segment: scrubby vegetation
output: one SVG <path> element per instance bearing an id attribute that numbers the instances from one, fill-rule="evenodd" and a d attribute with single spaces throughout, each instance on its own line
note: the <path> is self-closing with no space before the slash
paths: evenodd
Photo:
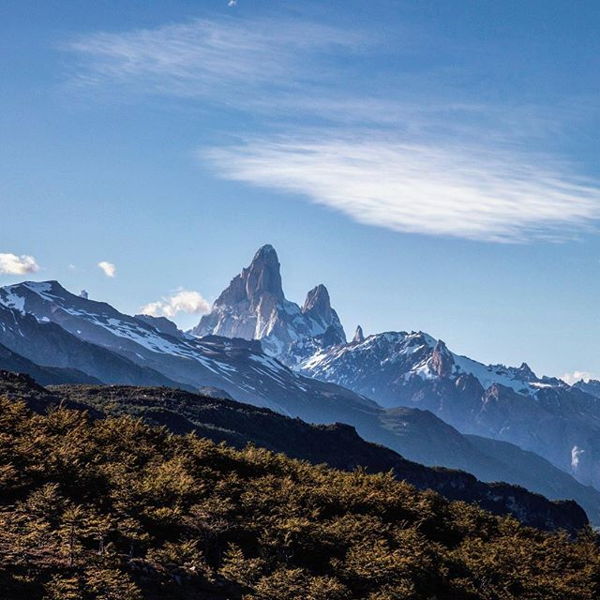
<path id="1" fill-rule="evenodd" d="M 361 471 L 346 473 L 303 463 L 253 446 L 240 451 L 192 435 L 178 436 L 128 417 L 90 421 L 85 412 L 59 409 L 47 415 L 31 414 L 23 404 L 0 400 L 0 599 L 86 600 L 193 599 L 306 600 L 486 599 L 589 600 L 600 597 L 600 559 L 594 533 L 586 530 L 574 541 L 565 534 L 550 534 L 522 526 L 512 518 L 495 517 L 469 504 L 447 501 L 433 492 L 421 492 L 389 475 L 369 475 Z"/>

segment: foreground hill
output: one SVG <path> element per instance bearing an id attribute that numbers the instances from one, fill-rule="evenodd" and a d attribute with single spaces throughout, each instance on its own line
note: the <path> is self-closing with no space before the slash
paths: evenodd
<path id="1" fill-rule="evenodd" d="M 511 514 L 525 523 L 539 528 L 552 530 L 562 528 L 574 533 L 588 523 L 584 512 L 573 502 L 553 502 L 517 486 L 502 483 L 484 484 L 468 473 L 424 466 L 407 460 L 390 449 L 364 441 L 353 427 L 337 423 L 329 426 L 316 426 L 263 409 L 229 400 L 217 399 L 172 389 L 119 386 L 60 386 L 46 389 L 36 385 L 26 377 L 0 373 L 0 394 L 12 400 L 21 399 L 37 412 L 44 413 L 58 405 L 89 410 L 94 417 L 110 415 L 129 415 L 142 418 L 147 423 L 166 426 L 172 432 L 182 434 L 193 432 L 216 442 L 224 442 L 241 449 L 249 443 L 316 464 L 324 463 L 343 470 L 351 470 L 360 467 L 372 473 L 389 472 L 421 489 L 433 489 L 450 499 L 457 499 L 473 502 L 496 514 Z"/>
<path id="2" fill-rule="evenodd" d="M 90 420 L 83 411 L 59 409 L 46 416 L 28 412 L 23 403 L 0 400 L 0 478 L 3 492 L 0 498 L 0 597 L 13 600 L 178 599 L 315 600 L 433 598 L 441 600 L 502 598 L 506 599 L 591 600 L 600 594 L 600 562 L 595 537 L 587 530 L 577 541 L 522 526 L 511 518 L 497 518 L 474 506 L 445 500 L 434 492 L 421 492 L 389 475 L 369 475 L 362 471 L 348 473 L 314 466 L 252 447 L 241 451 L 194 436 L 176 436 L 127 417 Z"/>

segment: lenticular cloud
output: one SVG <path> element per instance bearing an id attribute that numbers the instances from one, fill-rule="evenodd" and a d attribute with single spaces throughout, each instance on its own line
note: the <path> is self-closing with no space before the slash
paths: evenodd
<path id="1" fill-rule="evenodd" d="M 571 237 L 579 231 L 591 227 L 600 216 L 600 188 L 592 182 L 578 180 L 564 164 L 552 164 L 513 152 L 461 146 L 440 146 L 407 143 L 375 136 L 330 139 L 324 132 L 322 137 L 300 140 L 289 137 L 251 140 L 241 146 L 218 148 L 200 153 L 203 160 L 208 160 L 225 177 L 261 186 L 302 195 L 311 201 L 338 210 L 359 222 L 399 231 L 498 242 L 519 242 L 541 238 L 558 240 Z"/>

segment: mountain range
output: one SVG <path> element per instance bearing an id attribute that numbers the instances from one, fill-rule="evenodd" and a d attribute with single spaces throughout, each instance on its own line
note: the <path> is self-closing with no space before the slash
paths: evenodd
<path id="1" fill-rule="evenodd" d="M 324 286 L 320 285 L 322 326 L 317 335 L 298 336 L 295 319 L 286 308 L 289 304 L 278 287 L 279 304 L 271 304 L 267 321 L 278 323 L 277 329 L 235 332 L 240 335 L 254 339 L 269 338 L 264 349 L 298 372 L 311 378 L 337 384 L 376 401 L 381 407 L 392 408 L 402 406 L 428 410 L 462 433 L 515 444 L 525 450 L 537 453 L 584 484 L 600 488 L 600 384 L 580 382 L 572 387 L 557 378 L 538 377 L 525 362 L 519 367 L 488 365 L 450 351 L 444 342 L 424 332 L 386 332 L 365 337 L 360 325 L 350 343 L 340 339 L 342 329 Z M 264 279 L 280 282 L 279 265 L 271 246 L 266 246 L 219 297 L 211 313 L 201 319 L 202 334 L 214 333 L 207 325 L 216 321 L 234 323 L 251 319 L 260 303 L 256 300 L 249 306 L 229 302 L 232 288 L 250 272 L 265 271 Z M 263 252 L 269 253 L 269 261 L 263 259 Z M 482 447 L 476 439 L 471 443 Z"/>
<path id="2" fill-rule="evenodd" d="M 600 523 L 599 399 L 593 386 L 569 386 L 560 380 L 537 376 L 524 364 L 520 367 L 488 366 L 451 352 L 443 342 L 421 332 L 389 332 L 366 337 L 359 327 L 350 343 L 324 285 L 314 286 L 301 307 L 284 297 L 278 257 L 272 246 L 264 246 L 215 301 L 212 309 L 191 332 L 182 332 L 168 319 L 125 315 L 109 305 L 68 292 L 57 282 L 26 282 L 0 288 L 0 368 L 25 372 L 45 384 L 67 383 L 160 386 L 240 401 L 312 423 L 344 423 L 355 428 L 360 437 L 387 447 L 410 461 L 468 471 L 483 481 L 504 481 L 525 487 L 553 499 L 570 498 L 582 504 L 593 523 Z"/>

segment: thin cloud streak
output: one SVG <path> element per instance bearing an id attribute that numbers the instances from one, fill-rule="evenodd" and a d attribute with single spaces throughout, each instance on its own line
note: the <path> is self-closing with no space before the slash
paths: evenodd
<path id="1" fill-rule="evenodd" d="M 522 242 L 535 239 L 562 240 L 591 227 L 600 217 L 600 189 L 595 183 L 578 180 L 565 165 L 512 152 L 456 145 L 448 146 L 409 143 L 372 132 L 346 137 L 336 137 L 335 132 L 324 131 L 310 138 L 282 137 L 252 140 L 240 145 L 200 151 L 200 159 L 208 161 L 222 176 L 234 180 L 304 196 L 311 201 L 340 211 L 358 222 L 402 232 L 449 236 L 489 242 Z"/>
<path id="2" fill-rule="evenodd" d="M 76 54 L 80 61 L 77 72 L 71 83 L 81 86 L 121 85 L 135 93 L 149 93 L 185 97 L 205 96 L 215 99 L 235 89 L 244 89 L 244 98 L 254 89 L 264 85 L 285 87 L 293 85 L 295 78 L 305 77 L 318 78 L 314 71 L 306 66 L 306 59 L 335 48 L 353 48 L 362 40 L 360 35 L 322 25 L 302 22 L 258 20 L 253 22 L 230 19 L 215 21 L 198 19 L 191 22 L 123 33 L 98 33 L 77 38 L 66 45 L 65 49 Z"/>
<path id="3" fill-rule="evenodd" d="M 359 222 L 398 231 L 497 242 L 520 242 L 537 239 L 563 240 L 594 227 L 600 216 L 599 183 L 580 179 L 569 165 L 550 156 L 535 155 L 534 148 L 551 147 L 555 138 L 567 135 L 568 128 L 591 109 L 584 103 L 544 106 L 500 106 L 447 96 L 447 74 L 435 72 L 435 63 L 422 71 L 390 72 L 395 88 L 371 86 L 368 73 L 357 81 L 327 59 L 344 58 L 352 51 L 363 56 L 376 51 L 381 41 L 364 33 L 299 21 L 266 19 L 240 20 L 232 17 L 216 20 L 197 19 L 191 22 L 122 33 L 98 33 L 77 38 L 66 46 L 80 61 L 74 84 L 118 91 L 119 96 L 150 94 L 221 104 L 253 116 L 267 128 L 284 132 L 281 136 L 250 140 L 240 146 L 205 149 L 199 155 L 227 178 L 295 194 L 344 213 Z M 415 41 L 406 35 L 406 48 L 395 47 L 395 51 L 415 50 Z M 305 120 L 301 136 L 297 135 L 298 118 Z M 379 89 L 376 96 L 365 93 L 365 89 Z"/>

